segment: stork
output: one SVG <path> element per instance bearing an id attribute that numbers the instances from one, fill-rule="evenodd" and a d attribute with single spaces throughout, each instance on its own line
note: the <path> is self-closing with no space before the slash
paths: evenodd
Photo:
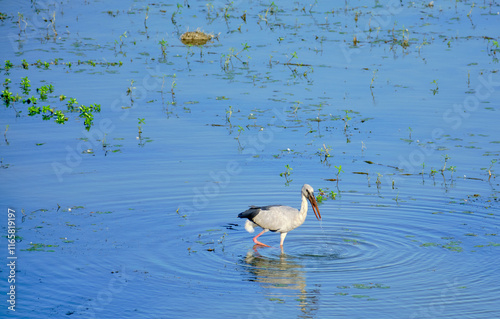
<path id="1" fill-rule="evenodd" d="M 283 248 L 283 243 L 288 232 L 298 227 L 304 223 L 307 214 L 308 208 L 307 200 L 309 200 L 317 219 L 321 221 L 321 217 L 314 194 L 314 190 L 309 184 L 304 184 L 301 191 L 301 195 L 302 201 L 300 210 L 287 206 L 278 205 L 262 206 L 252 206 L 247 210 L 238 215 L 239 218 L 248 218 L 245 224 L 245 228 L 249 233 L 253 233 L 255 227 L 261 227 L 263 230 L 253 238 L 255 244 L 267 247 L 269 246 L 258 241 L 258 237 L 268 231 L 277 232 L 281 233 L 280 247 Z"/>

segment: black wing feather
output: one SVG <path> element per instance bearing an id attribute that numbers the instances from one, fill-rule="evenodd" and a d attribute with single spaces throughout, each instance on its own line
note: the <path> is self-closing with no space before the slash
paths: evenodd
<path id="1" fill-rule="evenodd" d="M 260 212 L 261 211 L 269 210 L 272 207 L 281 206 L 279 205 L 257 206 L 255 206 L 251 205 L 249 209 L 243 212 L 238 215 L 239 218 L 248 218 L 248 219 L 253 221 L 253 220 Z"/>

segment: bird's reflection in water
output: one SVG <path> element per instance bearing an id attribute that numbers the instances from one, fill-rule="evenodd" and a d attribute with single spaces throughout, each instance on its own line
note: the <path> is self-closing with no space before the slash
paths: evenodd
<path id="1" fill-rule="evenodd" d="M 257 249 L 259 246 L 255 245 L 253 250 L 249 250 L 242 261 L 251 267 L 245 267 L 246 271 L 249 276 L 249 281 L 258 282 L 262 288 L 266 289 L 266 295 L 270 301 L 287 303 L 296 302 L 301 312 L 300 318 L 306 318 L 313 314 L 318 308 L 317 303 L 319 296 L 319 286 L 314 289 L 306 289 L 306 270 L 303 264 L 294 261 L 294 257 L 286 254 L 282 251 L 278 256 L 267 257 L 260 254 Z"/>

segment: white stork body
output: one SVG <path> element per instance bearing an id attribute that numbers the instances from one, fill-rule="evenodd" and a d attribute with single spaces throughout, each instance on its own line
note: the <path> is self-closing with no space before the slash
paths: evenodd
<path id="1" fill-rule="evenodd" d="M 283 243 L 287 233 L 303 224 L 307 215 L 308 207 L 307 199 L 309 200 L 317 219 L 320 220 L 321 218 L 314 195 L 314 190 L 310 185 L 304 183 L 301 192 L 302 201 L 300 210 L 288 206 L 276 205 L 258 207 L 254 206 L 238 215 L 239 218 L 246 218 L 248 219 L 245 224 L 245 228 L 248 232 L 253 233 L 255 227 L 260 227 L 264 230 L 252 239 L 257 245 L 268 246 L 258 241 L 257 238 L 267 231 L 280 232 L 281 236 L 280 246 L 283 247 Z"/>

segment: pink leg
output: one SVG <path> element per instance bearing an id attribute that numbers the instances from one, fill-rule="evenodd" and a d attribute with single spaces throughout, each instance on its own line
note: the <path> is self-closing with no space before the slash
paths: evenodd
<path id="1" fill-rule="evenodd" d="M 283 244 L 286 236 L 288 234 L 286 233 L 281 233 L 280 238 L 281 236 L 280 247 L 283 248 Z"/>
<path id="2" fill-rule="evenodd" d="M 257 238 L 263 234 L 268 230 L 264 229 L 263 231 L 258 234 L 258 235 L 253 238 L 254 243 L 258 245 L 261 245 L 267 247 L 272 247 L 270 246 L 269 246 L 258 241 Z"/>

